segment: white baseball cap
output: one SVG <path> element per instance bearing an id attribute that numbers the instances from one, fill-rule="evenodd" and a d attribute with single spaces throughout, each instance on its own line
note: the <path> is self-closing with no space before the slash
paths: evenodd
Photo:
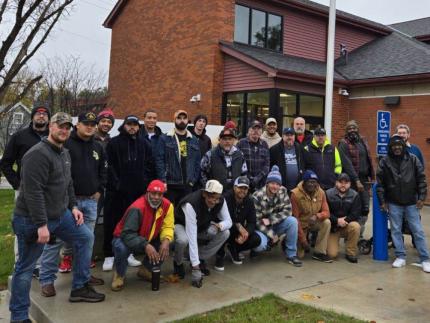
<path id="1" fill-rule="evenodd" d="M 216 180 L 210 180 L 206 183 L 205 190 L 206 192 L 211 193 L 215 193 L 222 194 L 223 188 L 222 184 Z"/>
<path id="2" fill-rule="evenodd" d="M 275 118 L 271 117 L 267 119 L 265 123 L 266 127 L 269 123 L 273 123 L 277 124 L 277 122 Z"/>

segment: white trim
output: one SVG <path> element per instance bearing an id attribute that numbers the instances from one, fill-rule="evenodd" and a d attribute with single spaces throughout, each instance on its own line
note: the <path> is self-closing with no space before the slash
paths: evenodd
<path id="1" fill-rule="evenodd" d="M 379 98 L 383 98 L 391 96 L 409 97 L 410 96 L 430 96 L 430 93 L 421 93 L 417 94 L 397 94 L 399 95 L 394 94 L 390 94 L 374 96 L 370 96 L 354 97 L 349 97 L 350 100 L 363 99 Z"/>

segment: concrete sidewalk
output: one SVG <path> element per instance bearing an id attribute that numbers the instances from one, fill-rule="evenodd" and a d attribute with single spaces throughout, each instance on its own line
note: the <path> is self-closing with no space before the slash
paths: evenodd
<path id="1" fill-rule="evenodd" d="M 205 278 L 203 287 L 199 290 L 190 286 L 190 275 L 178 283 L 163 283 L 159 292 L 151 292 L 149 283 L 137 279 L 135 267 L 128 271 L 125 290 L 117 293 L 110 291 L 111 273 L 101 272 L 99 268 L 94 274 L 105 279 L 106 285 L 96 289 L 106 293 L 106 301 L 98 304 L 72 304 L 67 301 L 69 293 L 71 274 L 60 274 L 56 284 L 57 296 L 52 298 L 40 297 L 38 282 L 33 280 L 32 299 L 32 315 L 39 323 L 52 322 L 149 322 L 168 321 L 185 317 L 272 292 L 288 300 L 348 314 L 362 319 L 380 322 L 429 322 L 430 312 L 430 300 L 429 296 L 430 274 L 425 273 L 418 267 L 410 265 L 400 269 L 391 269 L 391 257 L 389 262 L 374 262 L 370 256 L 361 256 L 358 264 L 349 264 L 340 253 L 339 260 L 329 264 L 321 263 L 306 257 L 303 268 L 297 268 L 287 264 L 277 249 L 254 260 L 247 258 L 242 266 L 235 266 L 227 259 L 225 273 L 219 273 L 212 269 L 210 277 Z M 408 250 L 408 264 L 416 260 L 416 251 L 412 248 L 410 236 L 404 237 Z M 428 237 L 430 236 L 430 208 L 425 208 L 422 214 L 423 223 Z M 171 261 L 162 270 L 167 274 L 171 273 Z"/>

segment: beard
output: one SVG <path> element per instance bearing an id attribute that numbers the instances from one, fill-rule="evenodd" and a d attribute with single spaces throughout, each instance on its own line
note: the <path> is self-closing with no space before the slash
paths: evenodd
<path id="1" fill-rule="evenodd" d="M 182 130 L 181 131 L 186 129 L 187 125 L 186 123 L 182 122 L 178 123 L 175 123 L 175 128 L 177 128 L 178 130 Z"/>
<path id="2" fill-rule="evenodd" d="M 149 196 L 148 194 L 147 198 L 149 205 L 150 203 L 151 208 L 155 209 L 159 209 L 158 208 L 161 204 L 162 200 L 161 199 L 159 200 L 154 200 L 149 197 Z"/>
<path id="3" fill-rule="evenodd" d="M 47 126 L 47 122 L 43 121 L 39 122 L 41 121 L 37 122 L 33 122 L 34 127 L 38 129 L 42 129 L 46 127 Z"/>

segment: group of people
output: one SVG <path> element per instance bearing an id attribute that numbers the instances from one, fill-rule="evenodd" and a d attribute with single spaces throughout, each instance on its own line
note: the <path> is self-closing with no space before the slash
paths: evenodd
<path id="1" fill-rule="evenodd" d="M 112 138 L 108 135 L 115 121 L 112 111 L 108 109 L 96 114 L 89 112 L 80 114 L 74 126 L 70 115 L 60 112 L 52 116 L 46 107 L 37 106 L 32 110 L 30 126 L 12 135 L 0 164 L 0 168 L 16 191 L 16 204 L 12 222 L 17 242 L 16 262 L 11 285 L 10 309 L 13 322 L 27 322 L 32 275 L 39 275 L 42 296 L 51 297 L 56 295 L 54 284 L 57 272 L 73 272 L 72 290 L 68 299 L 72 302 L 101 302 L 106 296 L 96 291 L 93 286 L 105 284 L 103 280 L 91 275 L 95 225 L 99 215 L 103 215 L 104 235 L 104 271 L 114 271 L 110 289 L 117 291 L 123 290 L 128 266 L 139 266 L 137 276 L 149 281 L 173 251 L 174 274 L 183 279 L 188 271 L 184 262 L 190 262 L 192 286 L 203 286 L 203 277 L 210 274 L 208 259 L 215 257 L 214 270 L 223 271 L 227 253 L 235 265 L 241 265 L 247 250 L 254 257 L 279 245 L 286 260 L 294 266 L 301 267 L 306 254 L 312 251 L 311 258 L 329 264 L 338 257 L 340 239 L 345 238 L 345 258 L 352 263 L 358 263 L 357 245 L 369 212 L 369 189 L 375 175 L 368 146 L 355 121 L 348 121 L 345 136 L 337 147 L 330 143 L 323 128 L 317 128 L 313 133 L 306 129 L 305 119 L 299 117 L 279 135 L 275 118 L 268 118 L 264 125 L 258 121 L 251 122 L 246 138 L 238 139 L 234 121 L 227 121 L 214 146 L 205 129 L 208 122 L 206 115 L 196 115 L 190 127 L 188 112 L 179 109 L 174 115 L 174 127 L 164 135 L 157 125 L 158 111 L 148 109 L 141 120 L 135 115 L 126 116 L 117 136 Z M 393 267 L 404 267 L 406 256 L 402 235 L 403 218 L 408 221 L 424 272 L 430 272 L 430 258 L 419 214 L 426 197 L 427 188 L 422 157 L 417 146 L 409 144 L 410 129 L 401 124 L 389 141 L 388 155 L 380 159 L 376 177 L 381 208 L 388 211 L 396 256 Z M 143 254 L 143 264 L 133 256 Z"/>

